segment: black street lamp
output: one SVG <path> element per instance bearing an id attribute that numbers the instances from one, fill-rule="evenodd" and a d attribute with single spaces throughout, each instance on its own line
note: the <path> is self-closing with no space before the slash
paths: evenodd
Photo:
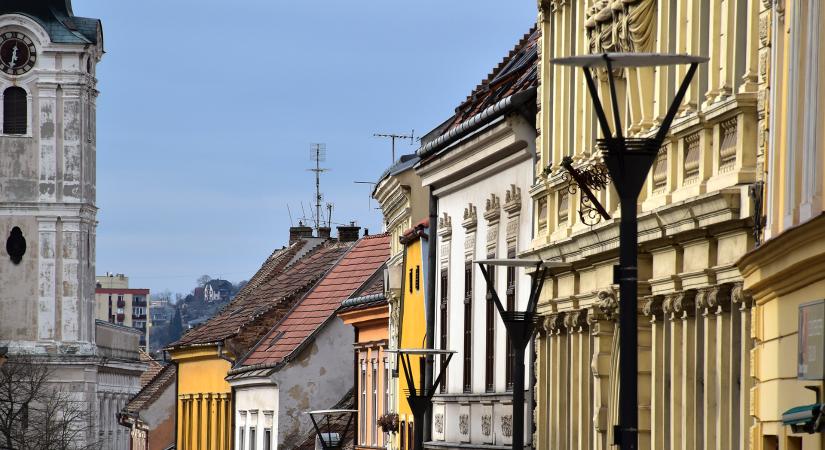
<path id="1" fill-rule="evenodd" d="M 535 332 L 537 316 L 536 312 L 538 301 L 543 285 L 546 273 L 549 268 L 570 267 L 568 263 L 550 262 L 528 259 L 489 259 L 475 261 L 481 270 L 487 285 L 487 292 L 492 298 L 507 331 L 508 340 L 514 354 L 513 375 L 513 409 L 512 414 L 513 420 L 512 449 L 524 450 L 524 389 L 525 367 L 524 356 L 526 348 Z M 500 300 L 491 277 L 488 266 L 519 267 L 536 269 L 530 274 L 531 280 L 530 292 L 526 309 L 522 311 L 517 310 L 509 311 L 505 309 Z"/>
<path id="2" fill-rule="evenodd" d="M 456 351 L 432 349 L 398 349 L 396 350 L 386 350 L 387 353 L 397 353 L 401 362 L 408 388 L 404 390 L 414 419 L 414 450 L 423 450 L 425 414 L 432 405 L 432 397 L 438 391 L 446 372 L 446 368 Z M 432 387 L 427 389 L 424 384 L 425 376 L 426 358 L 433 358 L 439 355 L 447 355 L 445 361 Z M 419 360 L 419 378 L 421 385 L 417 389 L 410 359 L 411 356 L 417 356 Z"/>
<path id="3" fill-rule="evenodd" d="M 332 409 L 328 410 L 319 410 L 307 412 L 312 422 L 319 442 L 323 450 L 336 450 L 343 449 L 346 441 L 345 439 L 357 410 L 347 409 Z M 335 418 L 341 418 L 348 415 L 349 416 L 345 425 L 341 431 L 338 427 Z M 325 421 L 326 425 L 326 431 L 321 430 Z M 315 416 L 320 416 L 317 420 Z"/>
<path id="4" fill-rule="evenodd" d="M 620 199 L 621 210 L 620 233 L 620 261 L 616 276 L 620 288 L 619 311 L 619 339 L 620 347 L 619 374 L 620 378 L 619 407 L 619 424 L 614 430 L 614 443 L 626 450 L 636 450 L 638 446 L 638 405 L 637 305 L 638 288 L 637 275 L 637 203 L 643 184 L 676 115 L 699 64 L 708 61 L 707 57 L 680 55 L 641 53 L 605 53 L 552 59 L 553 64 L 579 67 L 583 69 L 586 81 L 603 136 L 597 142 L 608 170 Z M 624 138 L 615 85 L 613 69 L 646 67 L 690 64 L 680 87 L 655 136 L 651 138 Z M 608 79 L 613 113 L 614 133 L 610 132 L 610 125 L 598 96 L 598 92 L 590 68 L 605 68 Z M 582 189 L 582 193 L 589 197 L 590 202 L 601 207 L 598 201 L 588 190 Z"/>

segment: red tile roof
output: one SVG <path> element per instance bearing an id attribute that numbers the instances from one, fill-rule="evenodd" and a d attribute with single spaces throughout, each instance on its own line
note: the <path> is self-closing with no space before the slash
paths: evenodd
<path id="1" fill-rule="evenodd" d="M 168 364 L 129 401 L 123 411 L 125 413 L 131 415 L 136 415 L 141 411 L 154 402 L 163 392 L 166 388 L 176 381 L 176 373 L 177 369 L 175 364 Z"/>
<path id="2" fill-rule="evenodd" d="M 390 255 L 389 234 L 383 234 L 365 237 L 358 241 L 352 249 L 284 318 L 281 322 L 268 333 L 242 362 L 242 366 L 265 365 L 272 365 L 280 363 L 297 351 L 312 334 L 335 313 L 341 303 L 364 284 L 386 261 Z"/>
<path id="3" fill-rule="evenodd" d="M 302 248 L 307 245 L 306 241 L 299 241 L 277 255 L 274 261 L 270 258 L 253 278 L 248 289 L 244 288 L 239 295 L 219 313 L 200 326 L 190 331 L 170 347 L 175 348 L 220 342 L 237 336 L 246 331 L 241 347 L 231 349 L 238 354 L 245 353 L 249 348 L 242 348 L 247 344 L 252 345 L 293 306 L 294 302 L 301 298 L 351 247 L 353 243 L 340 243 L 329 241 L 315 248 L 289 266 L 284 268 Z"/>
<path id="4" fill-rule="evenodd" d="M 140 383 L 141 387 L 146 386 L 164 367 L 166 363 L 153 359 L 148 353 L 141 349 L 139 352 L 140 361 L 147 363 L 148 367 L 140 376 Z"/>

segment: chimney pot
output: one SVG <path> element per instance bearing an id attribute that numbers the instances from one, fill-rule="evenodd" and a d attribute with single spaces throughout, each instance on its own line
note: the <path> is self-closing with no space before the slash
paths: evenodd
<path id="1" fill-rule="evenodd" d="M 296 227 L 290 227 L 289 232 L 289 244 L 291 245 L 298 241 L 302 239 L 309 238 L 313 237 L 312 228 L 304 225 L 300 224 Z"/>
<path id="2" fill-rule="evenodd" d="M 319 227 L 318 232 L 318 237 L 320 238 L 329 239 L 331 236 L 331 228 L 329 227 Z"/>

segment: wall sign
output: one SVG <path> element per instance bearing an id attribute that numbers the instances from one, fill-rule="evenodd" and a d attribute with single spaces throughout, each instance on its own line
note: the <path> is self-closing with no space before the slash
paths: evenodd
<path id="1" fill-rule="evenodd" d="M 825 380 L 825 299 L 799 305 L 798 357 L 798 379 L 809 380 Z"/>

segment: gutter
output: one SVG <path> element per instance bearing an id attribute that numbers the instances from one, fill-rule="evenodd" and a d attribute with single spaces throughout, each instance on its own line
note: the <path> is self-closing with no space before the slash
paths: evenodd
<path id="1" fill-rule="evenodd" d="M 516 93 L 503 99 L 479 113 L 466 120 L 456 127 L 432 141 L 419 148 L 415 153 L 422 159 L 435 153 L 445 148 L 454 142 L 483 127 L 498 117 L 514 110 L 518 111 L 521 106 L 528 101 L 536 97 L 537 88 L 534 87 L 527 90 Z"/>

